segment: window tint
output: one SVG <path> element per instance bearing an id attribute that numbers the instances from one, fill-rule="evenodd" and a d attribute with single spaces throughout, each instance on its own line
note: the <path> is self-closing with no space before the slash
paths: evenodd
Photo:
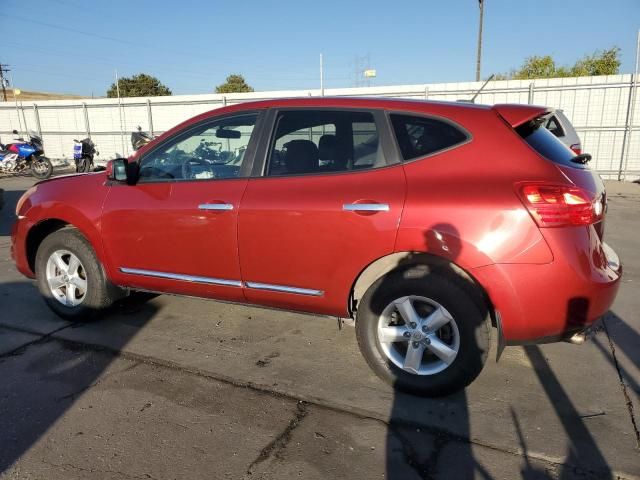
<path id="1" fill-rule="evenodd" d="M 467 140 L 467 135 L 459 129 L 448 123 L 437 119 L 404 115 L 392 114 L 390 116 L 394 131 L 404 160 L 409 160 L 428 155 L 441 150 L 446 149 L 463 142 Z"/>
<path id="2" fill-rule="evenodd" d="M 379 138 L 373 114 L 366 112 L 311 110 L 282 111 L 278 116 L 275 135 L 269 158 L 268 175 L 288 175 L 346 171 L 370 168 L 384 165 L 384 159 L 379 142 Z"/>
<path id="3" fill-rule="evenodd" d="M 250 138 L 257 118 L 257 114 L 246 114 L 222 119 L 202 125 L 194 130 L 179 135 L 173 140 L 158 149 L 153 151 L 142 159 L 140 171 L 140 182 L 219 179 L 238 177 L 239 173 Z"/>
<path id="4" fill-rule="evenodd" d="M 540 154 L 546 158 L 560 165 L 583 169 L 590 168 L 585 164 L 577 163 L 570 161 L 577 156 L 575 153 L 546 128 L 544 128 L 542 120 L 536 120 L 521 126 L 516 129 L 517 133 L 533 148 Z"/>

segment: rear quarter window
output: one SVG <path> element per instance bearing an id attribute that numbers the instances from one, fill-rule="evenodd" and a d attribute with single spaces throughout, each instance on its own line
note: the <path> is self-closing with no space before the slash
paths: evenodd
<path id="1" fill-rule="evenodd" d="M 415 116 L 411 115 L 391 114 L 390 119 L 402 156 L 405 161 L 433 154 L 440 151 L 445 150 L 466 142 L 471 137 L 459 128 L 445 121 L 433 118 Z"/>
<path id="2" fill-rule="evenodd" d="M 553 133 L 543 126 L 544 122 L 540 120 L 535 120 L 516 128 L 516 132 L 522 137 L 524 141 L 541 155 L 554 163 L 564 166 L 581 169 L 589 169 L 588 164 L 577 163 L 572 161 L 577 155 L 553 134 Z"/>

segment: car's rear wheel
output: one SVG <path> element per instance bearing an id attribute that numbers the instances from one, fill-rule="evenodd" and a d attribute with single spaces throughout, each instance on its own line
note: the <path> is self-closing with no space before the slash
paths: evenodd
<path id="1" fill-rule="evenodd" d="M 473 381 L 481 371 L 486 360 L 490 344 L 490 318 L 488 312 L 472 293 L 473 286 L 465 284 L 465 280 L 449 275 L 423 269 L 409 270 L 392 273 L 376 281 L 367 291 L 358 305 L 356 324 L 356 334 L 361 351 L 369 365 L 379 377 L 401 390 L 420 395 L 431 396 L 445 395 L 461 389 Z"/>
<path id="2" fill-rule="evenodd" d="M 74 320 L 90 319 L 107 307 L 117 298 L 117 289 L 110 284 L 89 242 L 75 228 L 64 228 L 49 235 L 41 242 L 36 255 L 35 270 L 38 287 L 49 307 L 57 314 L 65 319 Z"/>

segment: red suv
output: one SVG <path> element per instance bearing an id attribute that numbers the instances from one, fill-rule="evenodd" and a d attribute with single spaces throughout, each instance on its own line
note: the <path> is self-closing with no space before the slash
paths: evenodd
<path id="1" fill-rule="evenodd" d="M 20 199 L 12 239 L 12 254 L 21 273 L 36 278 L 42 295 L 57 314 L 70 319 L 85 319 L 121 297 L 140 291 L 173 293 L 343 317 L 354 317 L 358 343 L 367 362 L 380 377 L 402 389 L 425 395 L 445 394 L 468 385 L 480 372 L 489 351 L 491 326 L 496 328 L 499 346 L 574 338 L 608 310 L 616 295 L 622 270 L 616 254 L 602 241 L 607 200 L 601 179 L 587 167 L 588 155 L 577 156 L 544 127 L 550 109 L 520 105 L 489 106 L 385 99 L 309 98 L 248 103 L 217 109 L 186 121 L 139 150 L 132 158 L 110 161 L 107 171 L 63 177 L 38 183 Z"/>

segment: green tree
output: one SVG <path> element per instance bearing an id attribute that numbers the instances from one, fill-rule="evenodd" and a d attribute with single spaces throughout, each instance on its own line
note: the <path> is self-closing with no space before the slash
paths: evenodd
<path id="1" fill-rule="evenodd" d="M 119 78 L 118 83 L 121 97 L 136 97 L 163 96 L 172 95 L 171 90 L 160 82 L 156 77 L 142 73 L 128 77 Z M 107 98 L 117 98 L 117 87 L 115 81 L 107 91 Z"/>
<path id="2" fill-rule="evenodd" d="M 243 76 L 239 74 L 232 74 L 227 77 L 225 82 L 215 87 L 216 93 L 230 93 L 249 92 L 253 92 L 254 90 L 251 86 L 247 84 Z"/>
<path id="3" fill-rule="evenodd" d="M 597 51 L 591 55 L 588 55 L 579 60 L 571 67 L 557 65 L 553 58 L 549 55 L 543 56 L 532 56 L 527 58 L 521 67 L 506 74 L 498 74 L 495 78 L 500 80 L 550 78 L 577 76 L 610 75 L 618 73 L 621 63 L 619 57 L 620 48 L 616 47 L 611 48 L 603 51 Z"/>
<path id="4" fill-rule="evenodd" d="M 590 56 L 588 55 L 575 63 L 571 70 L 571 76 L 577 76 L 612 75 L 619 73 L 619 69 L 621 64 L 619 57 L 620 50 L 617 46 L 601 52 L 596 52 Z"/>

